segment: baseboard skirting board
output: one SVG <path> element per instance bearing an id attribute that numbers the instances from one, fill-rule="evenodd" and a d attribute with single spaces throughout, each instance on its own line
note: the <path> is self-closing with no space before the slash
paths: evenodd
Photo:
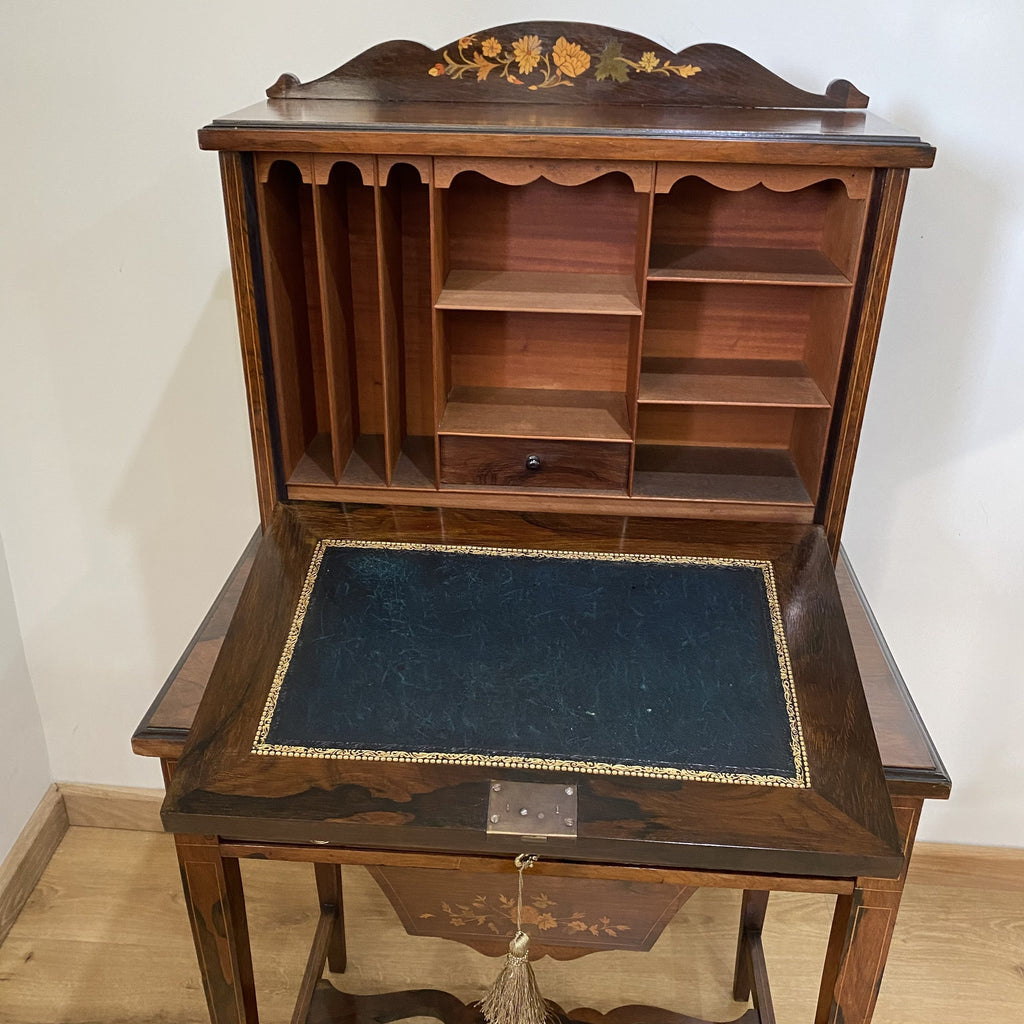
<path id="1" fill-rule="evenodd" d="M 73 826 L 114 828 L 144 831 L 162 831 L 160 809 L 164 794 L 162 789 L 111 786 L 95 784 L 57 783 L 58 789 L 64 801 L 69 825 Z"/>
<path id="2" fill-rule="evenodd" d="M 5 938 L 69 826 L 113 828 L 142 831 L 162 831 L 159 810 L 164 796 L 161 789 L 110 786 L 95 784 L 59 783 L 51 785 L 0 868 L 0 943 Z M 908 880 L 910 886 L 918 885 L 1024 891 L 1024 849 L 929 843 L 918 843 L 915 849 Z"/>
<path id="3" fill-rule="evenodd" d="M 52 783 L 0 866 L 0 944 L 5 939 L 60 843 L 69 825 L 65 804 L 57 786 Z"/>

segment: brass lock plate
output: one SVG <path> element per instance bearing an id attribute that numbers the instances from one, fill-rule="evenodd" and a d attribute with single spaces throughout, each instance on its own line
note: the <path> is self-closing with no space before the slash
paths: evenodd
<path id="1" fill-rule="evenodd" d="M 552 837 L 577 838 L 577 785 L 575 781 L 556 784 L 529 783 L 492 780 L 489 785 L 488 817 L 486 831 L 490 834 L 516 835 L 541 839 Z"/>

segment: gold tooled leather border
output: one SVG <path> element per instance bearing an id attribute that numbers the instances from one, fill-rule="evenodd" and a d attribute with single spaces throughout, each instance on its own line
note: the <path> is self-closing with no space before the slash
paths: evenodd
<path id="1" fill-rule="evenodd" d="M 546 550 L 406 542 L 322 539 L 314 551 L 282 653 L 252 745 L 252 754 L 331 759 L 375 760 L 389 762 L 482 766 L 502 768 L 530 768 L 569 772 L 795 788 L 810 788 L 810 776 L 799 711 L 773 569 L 771 561 L 713 557 Z M 763 576 L 790 729 L 790 745 L 794 767 L 794 777 L 736 771 L 621 764 L 592 761 L 572 761 L 512 755 L 463 754 L 439 751 L 394 751 L 309 747 L 267 743 L 266 739 L 324 555 L 330 547 L 470 553 L 500 557 L 535 558 L 746 567 L 759 569 Z"/>

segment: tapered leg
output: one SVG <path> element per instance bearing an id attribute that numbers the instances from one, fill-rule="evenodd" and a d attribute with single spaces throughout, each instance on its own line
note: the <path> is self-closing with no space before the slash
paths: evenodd
<path id="1" fill-rule="evenodd" d="M 769 896 L 769 891 L 754 891 L 748 890 L 743 893 L 734 973 L 733 998 L 737 1001 L 745 1001 L 750 997 L 751 985 L 749 957 L 746 950 L 745 933 L 748 929 L 759 934 L 762 930 Z"/>
<path id="2" fill-rule="evenodd" d="M 893 802 L 894 813 L 904 846 L 904 865 L 899 879 L 858 878 L 854 893 L 838 897 L 824 965 L 815 1024 L 869 1024 L 875 1007 L 904 886 L 922 801 L 897 798 Z"/>
<path id="3" fill-rule="evenodd" d="M 324 910 L 333 910 L 335 914 L 335 921 L 331 936 L 327 958 L 329 968 L 332 973 L 341 973 L 345 971 L 347 962 L 341 867 L 336 864 L 314 864 L 320 906 Z"/>
<path id="4" fill-rule="evenodd" d="M 258 1024 L 254 984 L 244 901 L 237 858 L 222 859 L 216 837 L 176 834 L 175 838 L 185 898 L 212 1024 Z"/>

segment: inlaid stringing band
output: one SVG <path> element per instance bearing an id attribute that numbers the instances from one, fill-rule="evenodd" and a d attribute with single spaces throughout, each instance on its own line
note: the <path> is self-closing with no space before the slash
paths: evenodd
<path id="1" fill-rule="evenodd" d="M 572 772 L 809 789 L 810 781 L 801 722 L 773 569 L 770 561 L 712 557 L 543 550 L 477 546 L 326 539 L 320 541 L 314 551 L 291 625 L 253 743 L 253 754 L 332 759 L 344 759 L 511 768 L 530 768 Z M 574 761 L 503 754 L 492 755 L 429 751 L 403 751 L 297 746 L 266 742 L 286 675 L 296 646 L 325 552 L 331 547 L 410 551 L 447 552 L 513 558 L 584 560 L 755 568 L 762 572 L 788 720 L 794 777 L 690 768 L 605 763 L 594 761 Z"/>

